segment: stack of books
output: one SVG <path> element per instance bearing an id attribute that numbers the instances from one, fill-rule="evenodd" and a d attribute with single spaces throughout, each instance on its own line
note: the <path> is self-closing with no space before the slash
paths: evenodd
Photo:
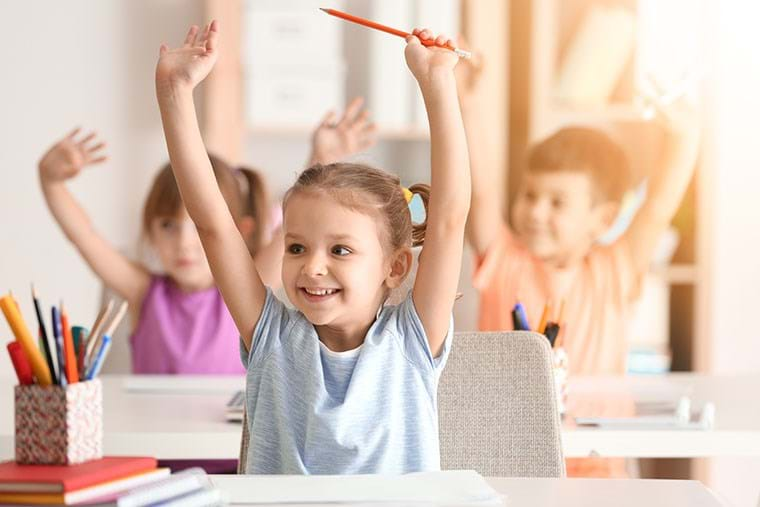
<path id="1" fill-rule="evenodd" d="M 77 505 L 100 506 L 127 506 L 136 507 L 160 503 L 164 505 L 202 506 L 225 505 L 222 493 L 213 487 L 202 469 L 192 468 L 170 476 L 169 468 L 157 468 L 157 462 L 154 458 L 142 457 L 105 457 L 76 465 L 21 465 L 11 461 L 0 463 L 0 505 Z"/>

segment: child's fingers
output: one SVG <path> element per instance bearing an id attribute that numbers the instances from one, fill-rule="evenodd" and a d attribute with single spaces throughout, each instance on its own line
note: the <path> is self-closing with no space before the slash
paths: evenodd
<path id="1" fill-rule="evenodd" d="M 219 31 L 219 26 L 217 20 L 213 20 L 209 25 L 209 27 L 205 43 L 205 47 L 207 51 L 214 51 L 218 47 Z"/>
<path id="2" fill-rule="evenodd" d="M 93 165 L 102 163 L 108 160 L 108 156 L 102 156 L 88 160 L 88 164 Z"/>
<path id="3" fill-rule="evenodd" d="M 86 144 L 96 137 L 96 133 L 95 132 L 91 132 L 86 136 L 82 139 L 76 142 L 77 145 L 83 148 L 87 145 Z"/>
<path id="4" fill-rule="evenodd" d="M 365 99 L 361 97 L 356 97 L 350 102 L 346 108 L 342 117 L 340 123 L 347 122 L 350 126 L 356 119 L 357 115 L 360 111 Z"/>
<path id="5" fill-rule="evenodd" d="M 445 46 L 447 42 L 449 39 L 446 37 L 442 35 L 440 35 L 436 37 L 435 41 L 436 45 L 441 46 Z"/>
<path id="6" fill-rule="evenodd" d="M 195 45 L 195 40 L 197 36 L 198 30 L 199 30 L 197 25 L 192 25 L 189 29 L 184 42 L 184 47 L 191 47 Z"/>
<path id="7" fill-rule="evenodd" d="M 320 123 L 320 127 L 326 127 L 331 128 L 335 126 L 336 122 L 336 115 L 335 111 L 331 110 L 325 114 Z"/>
<path id="8" fill-rule="evenodd" d="M 433 35 L 431 31 L 424 27 L 418 35 L 419 39 L 425 40 L 433 38 Z"/>
<path id="9" fill-rule="evenodd" d="M 70 140 L 77 136 L 81 130 L 81 127 L 76 127 L 66 135 L 65 138 Z"/>
<path id="10" fill-rule="evenodd" d="M 90 156 L 94 155 L 97 152 L 103 150 L 101 149 L 105 148 L 106 144 L 105 142 L 99 142 L 99 143 L 91 147 L 86 148 Z"/>
<path id="11" fill-rule="evenodd" d="M 162 55 L 164 55 L 169 49 L 167 45 L 168 44 L 162 43 L 160 46 L 159 50 L 159 54 Z"/>
<path id="12" fill-rule="evenodd" d="M 367 123 L 370 116 L 370 112 L 365 109 L 358 114 L 354 119 L 349 128 L 356 130 L 360 130 L 364 129 L 364 128 Z"/>

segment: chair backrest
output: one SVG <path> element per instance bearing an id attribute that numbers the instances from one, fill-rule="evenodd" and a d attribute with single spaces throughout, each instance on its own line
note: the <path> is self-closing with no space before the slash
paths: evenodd
<path id="1" fill-rule="evenodd" d="M 564 477 L 565 469 L 562 451 L 560 417 L 557 408 L 551 350 L 545 336 L 536 333 L 524 332 L 471 332 L 456 334 L 449 358 L 439 383 L 438 394 L 439 425 L 442 469 L 473 469 L 485 476 L 516 477 Z"/>
<path id="2" fill-rule="evenodd" d="M 441 459 L 442 469 L 473 469 L 485 476 L 518 477 L 564 477 L 565 471 L 561 442 L 561 434 L 552 369 L 551 350 L 545 337 L 539 334 L 524 332 L 478 333 L 456 333 L 450 356 L 439 383 L 438 395 Z M 238 471 L 239 475 L 245 473 L 249 439 L 247 417 L 244 413 Z"/>

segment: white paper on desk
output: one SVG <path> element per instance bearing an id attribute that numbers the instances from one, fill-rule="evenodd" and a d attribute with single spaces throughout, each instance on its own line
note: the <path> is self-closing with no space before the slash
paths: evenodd
<path id="1" fill-rule="evenodd" d="M 227 493 L 230 503 L 263 504 L 349 503 L 389 503 L 410 502 L 433 503 L 441 505 L 460 504 L 477 504 L 501 502 L 503 497 L 497 492 L 474 470 L 426 472 L 399 475 L 348 475 L 342 476 L 248 475 L 229 475 L 209 476 L 214 486 Z"/>

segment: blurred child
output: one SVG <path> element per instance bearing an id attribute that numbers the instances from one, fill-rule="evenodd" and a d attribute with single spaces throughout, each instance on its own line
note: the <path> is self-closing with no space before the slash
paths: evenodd
<path id="1" fill-rule="evenodd" d="M 182 47 L 170 49 L 162 45 L 156 71 L 156 89 L 171 162 L 190 216 L 196 225 L 216 279 L 241 334 L 241 357 L 247 368 L 246 403 L 249 425 L 247 473 L 301 474 L 400 473 L 440 468 L 436 400 L 437 382 L 449 351 L 453 332 L 451 315 L 461 263 L 470 182 L 467 149 L 452 70 L 458 59 L 450 50 L 423 47 L 419 39 L 431 39 L 429 32 L 416 30 L 407 40 L 406 60 L 424 96 L 430 122 L 432 184 L 403 189 L 398 178 L 373 168 L 353 163 L 317 164 L 304 171 L 285 196 L 283 229 L 285 242 L 282 276 L 283 286 L 295 309 L 287 309 L 264 285 L 217 187 L 198 126 L 191 92 L 212 70 L 218 54 L 218 25 L 214 21 L 201 32 L 193 25 Z M 413 290 L 399 306 L 382 306 L 388 295 L 409 274 L 412 245 L 425 242 Z M 408 203 L 416 191 L 427 206 L 427 223 L 412 224 Z M 448 40 L 439 36 L 435 42 L 442 46 Z"/>
<path id="2" fill-rule="evenodd" d="M 481 127 L 480 114 L 487 106 L 488 97 L 479 92 L 479 68 L 461 65 L 457 75 L 471 157 L 473 198 L 467 226 L 467 239 L 478 259 L 472 282 L 481 294 L 479 328 L 484 331 L 513 329 L 511 310 L 519 300 L 527 309 L 529 322 L 536 328 L 546 301 L 553 301 L 556 316 L 560 301 L 564 301 L 563 343 L 568 355 L 571 374 L 589 375 L 624 374 L 627 349 L 626 328 L 641 282 L 660 237 L 670 224 L 694 171 L 699 142 L 699 124 L 694 110 L 681 102 L 660 110 L 666 131 L 665 150 L 648 183 L 647 197 L 627 231 L 611 245 L 599 245 L 596 240 L 613 224 L 623 195 L 632 185 L 632 175 L 623 150 L 600 130 L 583 127 L 566 127 L 531 147 L 527 155 L 527 164 L 511 207 L 511 226 L 505 221 L 496 174 L 504 170 L 493 162 L 494 148 L 499 141 Z"/>
<path id="3" fill-rule="evenodd" d="M 145 266 L 124 256 L 95 231 L 87 215 L 67 189 L 65 181 L 78 175 L 84 167 L 105 162 L 104 143 L 98 141 L 94 132 L 82 138 L 77 129 L 50 148 L 39 163 L 40 181 L 46 201 L 55 219 L 89 265 L 104 284 L 128 302 L 133 326 L 130 338 L 133 372 L 144 374 L 228 374 L 245 372 L 235 349 L 239 334 L 214 281 L 196 230 L 183 204 L 170 165 L 164 166 L 156 176 L 147 197 L 142 216 L 142 235 L 156 253 L 163 271 L 161 275 L 152 274 Z M 217 156 L 209 155 L 214 175 L 229 210 L 266 285 L 273 288 L 279 287 L 282 256 L 282 237 L 278 227 L 271 231 L 271 210 L 263 178 L 258 172 L 245 168 L 232 168 Z M 374 126 L 367 121 L 367 112 L 361 110 L 361 99 L 352 102 L 339 122 L 333 124 L 334 113 L 330 113 L 314 132 L 312 160 L 336 161 L 374 143 Z"/>

